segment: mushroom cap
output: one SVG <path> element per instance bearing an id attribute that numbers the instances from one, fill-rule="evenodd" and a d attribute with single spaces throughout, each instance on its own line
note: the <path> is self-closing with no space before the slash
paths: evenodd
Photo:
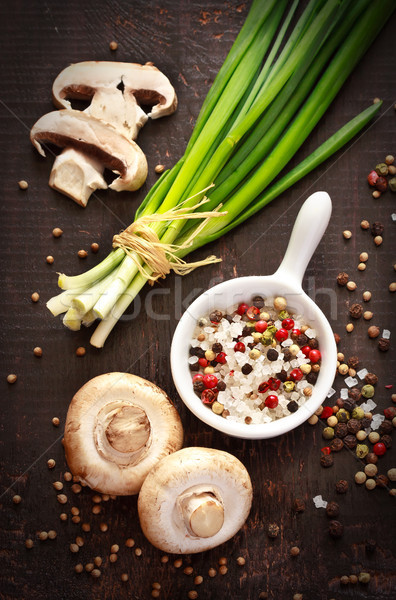
<path id="1" fill-rule="evenodd" d="M 33 126 L 30 133 L 30 138 L 33 144 L 41 155 L 46 156 L 40 142 L 49 142 L 61 147 L 69 147 L 80 150 L 96 159 L 110 169 L 121 175 L 111 183 L 109 187 L 118 191 L 123 190 L 135 190 L 142 186 L 146 179 L 148 170 L 147 161 L 143 152 L 133 140 L 129 140 L 121 134 L 112 126 L 81 111 L 70 109 L 65 109 L 48 113 L 39 119 Z"/>
<path id="2" fill-rule="evenodd" d="M 162 459 L 148 474 L 142 486 L 138 500 L 138 510 L 142 529 L 145 535 L 152 544 L 163 551 L 173 553 L 194 553 L 204 551 L 219 545 L 231 538 L 244 524 L 250 511 L 252 499 L 252 487 L 249 475 L 243 464 L 234 456 L 224 451 L 198 447 L 190 447 L 178 451 Z M 224 506 L 224 520 L 218 532 L 209 537 L 197 537 L 186 525 L 181 512 L 183 503 L 188 495 L 198 497 L 206 491 Z"/>
<path id="3" fill-rule="evenodd" d="M 149 116 L 154 119 L 173 113 L 177 107 L 177 99 L 175 91 L 168 78 L 154 66 L 149 64 L 143 65 L 136 63 L 129 63 L 106 61 L 86 61 L 69 65 L 61 72 L 54 81 L 52 91 L 54 104 L 60 108 L 70 108 L 72 104 L 65 98 L 90 99 L 99 88 L 116 87 L 122 83 L 124 87 L 124 95 L 133 94 L 140 103 L 153 105 Z"/>
<path id="4" fill-rule="evenodd" d="M 164 391 L 147 380 L 128 373 L 113 372 L 95 377 L 86 383 L 74 396 L 68 410 L 65 428 L 64 443 L 66 458 L 71 472 L 92 488 L 102 493 L 121 495 L 129 495 L 138 493 L 147 474 L 162 458 L 181 448 L 183 439 L 183 430 L 179 414 Z"/>

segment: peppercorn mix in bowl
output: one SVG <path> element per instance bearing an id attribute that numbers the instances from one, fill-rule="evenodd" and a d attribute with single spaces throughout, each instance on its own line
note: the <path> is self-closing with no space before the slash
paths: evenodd
<path id="1" fill-rule="evenodd" d="M 325 192 L 318 192 L 306 200 L 298 215 L 285 256 L 278 270 L 273 275 L 243 277 L 224 282 L 208 290 L 196 299 L 182 316 L 174 334 L 171 350 L 171 368 L 176 387 L 184 403 L 203 422 L 227 434 L 242 438 L 259 439 L 275 437 L 291 430 L 308 420 L 323 402 L 331 387 L 336 369 L 336 346 L 332 330 L 324 314 L 302 289 L 301 282 L 307 265 L 326 228 L 331 212 L 331 200 Z M 308 218 L 311 223 L 310 236 L 305 227 Z M 208 398 L 210 407 L 202 399 L 202 392 Z"/>

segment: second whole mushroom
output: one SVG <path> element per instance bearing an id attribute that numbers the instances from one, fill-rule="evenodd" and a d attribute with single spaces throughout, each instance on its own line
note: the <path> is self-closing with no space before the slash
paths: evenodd
<path id="1" fill-rule="evenodd" d="M 78 113 L 82 114 L 87 123 L 91 122 L 93 131 L 97 129 L 96 121 L 111 126 L 109 137 L 113 139 L 118 135 L 118 145 L 122 145 L 123 137 L 133 144 L 140 130 L 150 117 L 156 119 L 173 113 L 177 107 L 177 99 L 175 91 L 168 78 L 151 63 L 144 64 L 100 61 L 86 61 L 68 66 L 55 79 L 52 90 L 53 101 L 62 114 L 68 112 L 71 117 L 76 118 Z M 64 149 L 62 153 L 56 157 L 50 176 L 49 185 L 58 191 L 70 197 L 84 208 L 87 204 L 90 196 L 96 189 L 135 190 L 142 186 L 147 176 L 147 163 L 143 153 L 136 152 L 139 167 L 135 176 L 131 179 L 119 177 L 108 186 L 104 178 L 104 168 L 108 167 L 116 173 L 121 173 L 115 164 L 102 160 L 106 149 L 95 143 L 81 144 L 77 134 L 78 126 L 77 121 L 74 126 L 70 125 L 69 142 L 60 144 Z M 37 139 L 35 133 L 39 125 L 46 125 L 50 134 L 56 118 L 52 112 L 40 119 L 33 127 L 31 137 L 34 144 Z M 68 98 L 90 101 L 90 105 L 83 111 L 74 111 Z M 59 142 L 59 136 L 54 135 L 42 138 L 53 143 Z M 152 106 L 151 110 L 147 115 L 140 106 L 138 102 Z"/>

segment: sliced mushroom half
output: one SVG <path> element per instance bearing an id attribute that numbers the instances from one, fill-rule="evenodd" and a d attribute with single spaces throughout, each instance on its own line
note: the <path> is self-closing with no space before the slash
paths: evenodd
<path id="1" fill-rule="evenodd" d="M 221 544 L 232 537 L 243 525 L 248 517 L 252 500 L 252 487 L 249 475 L 243 464 L 232 455 L 222 451 L 206 448 L 193 447 L 183 449 L 162 459 L 147 476 L 141 489 L 138 500 L 138 508 L 141 526 L 145 535 L 152 544 L 165 552 L 178 553 L 194 553 L 204 551 Z"/>
<path id="2" fill-rule="evenodd" d="M 154 119 L 171 114 L 177 109 L 177 99 L 175 91 L 168 78 L 154 66 L 150 64 L 140 65 L 142 64 L 105 61 L 85 61 L 68 66 L 58 75 L 54 82 L 52 91 L 54 104 L 60 108 L 70 108 L 71 104 L 66 98 L 89 100 L 93 97 L 98 89 L 109 88 L 116 88 L 122 84 L 124 96 L 133 95 L 139 103 L 153 105 L 149 116 Z"/>
<path id="3" fill-rule="evenodd" d="M 49 142 L 61 147 L 69 147 L 83 152 L 113 171 L 120 175 L 108 186 L 116 191 L 126 190 L 133 191 L 142 186 L 146 178 L 148 169 L 145 155 L 136 143 L 120 134 L 114 127 L 84 113 L 71 109 L 49 112 L 40 118 L 31 129 L 30 137 L 33 144 L 42 156 L 46 156 L 41 144 L 41 142 Z"/>
<path id="4" fill-rule="evenodd" d="M 162 458 L 182 447 L 183 431 L 178 413 L 165 392 L 150 382 L 134 375 L 114 372 L 98 376 L 87 382 L 74 396 L 68 411 L 65 428 L 64 445 L 67 462 L 72 473 L 92 488 L 102 493 L 121 495 L 137 494 L 147 474 Z"/>

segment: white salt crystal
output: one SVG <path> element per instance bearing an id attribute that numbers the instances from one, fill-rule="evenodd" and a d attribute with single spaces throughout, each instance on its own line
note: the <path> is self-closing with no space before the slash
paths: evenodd
<path id="1" fill-rule="evenodd" d="M 316 508 L 326 508 L 328 503 L 323 499 L 321 495 L 316 495 L 318 496 L 313 497 L 313 501 Z"/>
<path id="2" fill-rule="evenodd" d="M 371 429 L 374 430 L 378 429 L 385 418 L 383 415 L 377 415 L 381 418 L 374 420 L 374 416 L 371 423 Z M 376 414 L 375 416 L 377 416 Z"/>
<path id="3" fill-rule="evenodd" d="M 294 391 L 293 393 L 292 391 L 290 398 L 295 401 L 299 399 L 300 396 L 299 393 Z"/>
<path id="4" fill-rule="evenodd" d="M 205 327 L 204 330 L 205 333 L 212 333 L 216 330 L 212 327 Z"/>
<path id="5" fill-rule="evenodd" d="M 284 347 L 288 347 L 292 345 L 293 344 L 293 340 L 289 338 L 284 341 L 283 341 L 281 345 Z"/>
<path id="6" fill-rule="evenodd" d="M 241 315 L 237 314 L 233 317 L 233 322 L 240 322 L 242 318 Z"/>
<path id="7" fill-rule="evenodd" d="M 196 356 L 190 356 L 188 360 L 189 364 L 196 364 L 194 363 L 198 362 L 198 357 Z"/>
<path id="8" fill-rule="evenodd" d="M 354 386 L 358 384 L 358 380 L 355 378 L 349 376 L 344 380 L 347 386 L 350 387 Z"/>
<path id="9" fill-rule="evenodd" d="M 294 359 L 295 360 L 290 361 L 290 364 L 293 369 L 298 367 L 299 365 L 299 364 L 298 360 Z"/>
<path id="10" fill-rule="evenodd" d="M 327 398 L 329 398 L 333 396 L 336 392 L 336 390 L 331 387 L 328 392 L 327 394 Z"/>
<path id="11" fill-rule="evenodd" d="M 348 389 L 346 388 L 342 388 L 340 391 L 340 395 L 341 399 L 347 399 L 348 397 Z"/>
<path id="12" fill-rule="evenodd" d="M 392 221 L 396 221 L 396 213 L 392 213 L 391 216 Z"/>
<path id="13" fill-rule="evenodd" d="M 385 339 L 390 339 L 391 333 L 389 330 L 385 329 L 384 329 L 382 333 L 382 337 Z"/>
<path id="14" fill-rule="evenodd" d="M 315 338 L 316 336 L 316 330 L 312 328 L 308 328 L 305 332 L 305 335 L 309 338 Z"/>
<path id="15" fill-rule="evenodd" d="M 364 411 L 365 412 L 371 412 L 375 407 L 376 409 L 377 404 L 370 399 L 360 405 L 360 409 L 361 407 Z M 376 418 L 381 415 L 375 415 L 375 419 Z"/>
<path id="16" fill-rule="evenodd" d="M 368 373 L 368 371 L 365 367 L 357 372 L 357 376 L 361 379 L 365 379 L 364 378 Z"/>

